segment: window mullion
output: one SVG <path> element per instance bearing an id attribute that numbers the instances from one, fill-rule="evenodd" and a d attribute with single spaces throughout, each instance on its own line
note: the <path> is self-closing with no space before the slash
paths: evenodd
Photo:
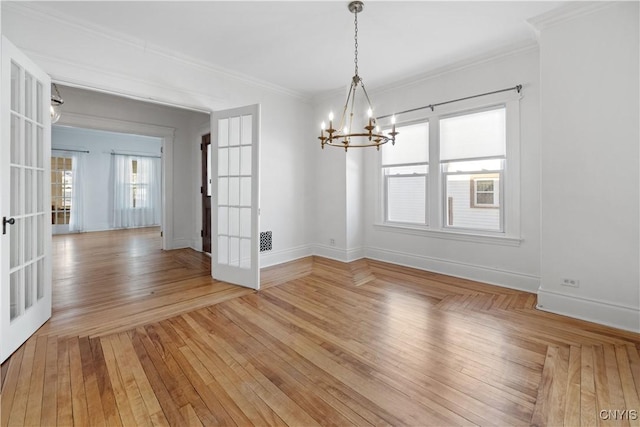
<path id="1" fill-rule="evenodd" d="M 427 213 L 428 225 L 434 229 L 441 229 L 444 215 L 444 205 L 442 199 L 442 184 L 440 158 L 440 141 L 439 137 L 440 129 L 438 116 L 434 116 L 430 118 L 429 133 L 429 159 L 430 159 L 428 172 L 427 199 Z"/>

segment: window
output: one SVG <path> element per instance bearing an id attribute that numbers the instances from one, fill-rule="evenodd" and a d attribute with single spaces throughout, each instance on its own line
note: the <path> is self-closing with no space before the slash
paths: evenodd
<path id="1" fill-rule="evenodd" d="M 53 225 L 62 225 L 70 223 L 72 200 L 72 188 L 73 184 L 72 173 L 72 158 L 64 157 L 51 157 L 51 208 L 52 214 L 51 216 Z"/>
<path id="2" fill-rule="evenodd" d="M 399 127 L 395 146 L 383 145 L 382 150 L 382 169 L 384 178 L 385 206 L 385 222 L 428 225 L 428 198 L 429 138 L 429 122 L 423 122 Z"/>
<path id="3" fill-rule="evenodd" d="M 470 189 L 471 193 L 471 208 L 499 208 L 499 177 L 496 175 L 483 175 L 481 176 L 473 176 L 471 179 L 471 185 Z"/>
<path id="4" fill-rule="evenodd" d="M 501 237 L 515 237 L 519 234 L 518 153 L 518 100 L 514 99 L 475 109 L 469 104 L 463 111 L 430 112 L 425 115 L 423 121 L 397 125 L 398 134 L 395 146 L 384 146 L 381 150 L 382 202 L 383 212 L 381 216 L 384 224 L 424 229 L 424 233 L 437 232 L 450 232 Z M 514 157 L 508 159 L 507 153 Z"/>
<path id="5" fill-rule="evenodd" d="M 160 159 L 146 156 L 133 156 L 114 154 L 112 158 L 113 181 L 112 185 L 113 193 L 113 228 L 138 227 L 156 225 L 160 223 L 160 216 L 161 190 L 160 186 L 161 178 Z"/>
<path id="6" fill-rule="evenodd" d="M 502 212 L 498 190 L 505 161 L 506 147 L 505 108 L 501 107 L 489 110 L 446 117 L 440 120 L 440 153 L 444 187 L 444 194 L 447 201 L 446 208 L 447 221 L 443 226 L 448 227 L 493 231 L 502 231 Z"/>
<path id="7" fill-rule="evenodd" d="M 131 193 L 130 207 L 134 208 L 138 208 L 149 207 L 147 193 L 148 195 L 148 183 L 141 179 L 141 175 L 138 171 L 138 160 L 131 160 L 131 176 L 130 180 L 131 190 L 130 195 Z"/>

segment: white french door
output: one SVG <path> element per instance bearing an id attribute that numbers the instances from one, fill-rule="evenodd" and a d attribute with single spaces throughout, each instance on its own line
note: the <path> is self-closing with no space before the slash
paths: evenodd
<path id="1" fill-rule="evenodd" d="M 50 138 L 50 77 L 6 39 L 2 36 L 0 78 L 1 82 L 0 101 L 0 215 L 2 219 L 2 233 L 0 237 L 0 363 L 5 360 L 51 316 L 51 259 L 50 160 L 51 155 Z"/>
<path id="2" fill-rule="evenodd" d="M 254 105 L 240 108 L 211 113 L 211 157 L 213 184 L 212 205 L 212 278 L 255 289 L 259 288 L 259 150 L 260 124 L 260 105 Z"/>

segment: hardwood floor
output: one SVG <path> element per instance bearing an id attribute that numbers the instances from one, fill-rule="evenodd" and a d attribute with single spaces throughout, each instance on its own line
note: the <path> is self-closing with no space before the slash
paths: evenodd
<path id="1" fill-rule="evenodd" d="M 210 276 L 210 257 L 189 249 L 161 251 L 159 228 L 146 228 L 121 231 L 63 235 L 55 236 L 53 240 L 53 318 L 37 333 L 47 335 L 93 337 L 130 329 L 136 326 L 164 319 L 193 309 L 210 305 L 232 298 L 250 293 L 247 289 L 212 280 Z"/>
<path id="2" fill-rule="evenodd" d="M 82 235 L 55 239 L 54 317 L 3 365 L 1 425 L 266 425 L 285 426 L 342 425 L 640 425 L 640 335 L 535 310 L 536 295 L 368 260 L 345 264 L 320 258 L 309 258 L 263 270 L 261 292 L 234 287 L 209 278 L 207 257 L 191 250 L 161 252 L 154 231 Z"/>

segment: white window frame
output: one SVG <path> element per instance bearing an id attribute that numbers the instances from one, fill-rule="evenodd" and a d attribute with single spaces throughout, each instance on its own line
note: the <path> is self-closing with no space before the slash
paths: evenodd
<path id="1" fill-rule="evenodd" d="M 383 181 L 383 194 L 382 198 L 383 204 L 383 216 L 385 224 L 392 224 L 400 226 L 406 226 L 424 229 L 429 226 L 429 212 L 430 208 L 429 197 L 429 183 L 430 179 L 429 176 L 432 171 L 430 161 L 413 163 L 393 164 L 382 164 L 382 153 L 380 150 L 379 161 L 379 172 L 381 173 Z M 423 223 L 419 223 L 401 222 L 388 220 L 389 215 L 388 206 L 388 183 L 389 179 L 394 177 L 398 178 L 407 177 L 422 177 L 426 180 L 425 184 L 425 217 Z M 410 167 L 413 166 L 426 166 L 427 173 L 416 174 L 396 175 L 389 175 L 385 173 L 385 169 L 399 167 Z M 399 126 L 408 126 L 422 124 L 426 124 L 430 127 L 429 120 L 415 120 L 410 122 L 406 121 Z M 429 140 L 424 142 L 428 144 Z"/>
<path id="2" fill-rule="evenodd" d="M 59 159 L 70 160 L 69 164 L 72 168 L 73 162 L 72 157 L 60 154 L 58 155 L 52 155 L 52 160 L 56 158 L 56 167 L 51 169 L 52 174 L 61 174 L 62 181 L 52 181 L 52 195 L 51 199 L 52 213 L 52 225 L 54 228 L 58 228 L 62 227 L 68 229 L 70 222 L 72 197 L 71 193 L 74 182 L 72 173 L 72 169 L 59 169 Z M 57 221 L 59 213 L 62 213 L 65 222 L 59 223 Z M 54 197 L 53 186 L 57 187 L 59 192 L 56 192 Z M 62 204 L 59 206 L 54 202 L 62 199 Z"/>
<path id="3" fill-rule="evenodd" d="M 502 175 L 501 171 L 496 173 L 499 177 L 497 178 L 487 177 L 482 177 L 480 173 L 475 173 L 477 176 L 473 176 L 474 172 L 471 173 L 472 175 L 470 179 L 471 183 L 471 202 L 470 207 L 475 209 L 500 208 L 501 205 L 500 200 L 500 187 L 502 180 L 500 177 Z M 478 194 L 493 194 L 493 203 L 483 203 L 478 201 Z M 492 182 L 493 187 L 491 191 L 478 190 L 478 182 L 483 182 L 488 181 Z M 492 174 L 491 172 L 486 174 Z"/>
<path id="4" fill-rule="evenodd" d="M 386 222 L 386 197 L 381 155 L 378 155 L 378 169 L 377 210 L 374 228 L 386 231 L 454 240 L 478 242 L 510 246 L 519 246 L 521 241 L 520 230 L 520 101 L 522 94 L 514 91 L 495 94 L 436 107 L 434 111 L 428 109 L 416 111 L 398 117 L 397 127 L 421 121 L 429 121 L 429 167 L 427 192 L 428 226 L 416 226 L 412 224 L 401 224 Z M 504 105 L 506 114 L 506 145 L 505 166 L 501 172 L 499 189 L 502 214 L 501 222 L 502 226 L 501 231 L 490 231 L 471 229 L 462 229 L 445 226 L 446 216 L 446 200 L 444 200 L 444 184 L 440 158 L 439 123 L 440 119 L 454 115 L 467 114 Z"/>

